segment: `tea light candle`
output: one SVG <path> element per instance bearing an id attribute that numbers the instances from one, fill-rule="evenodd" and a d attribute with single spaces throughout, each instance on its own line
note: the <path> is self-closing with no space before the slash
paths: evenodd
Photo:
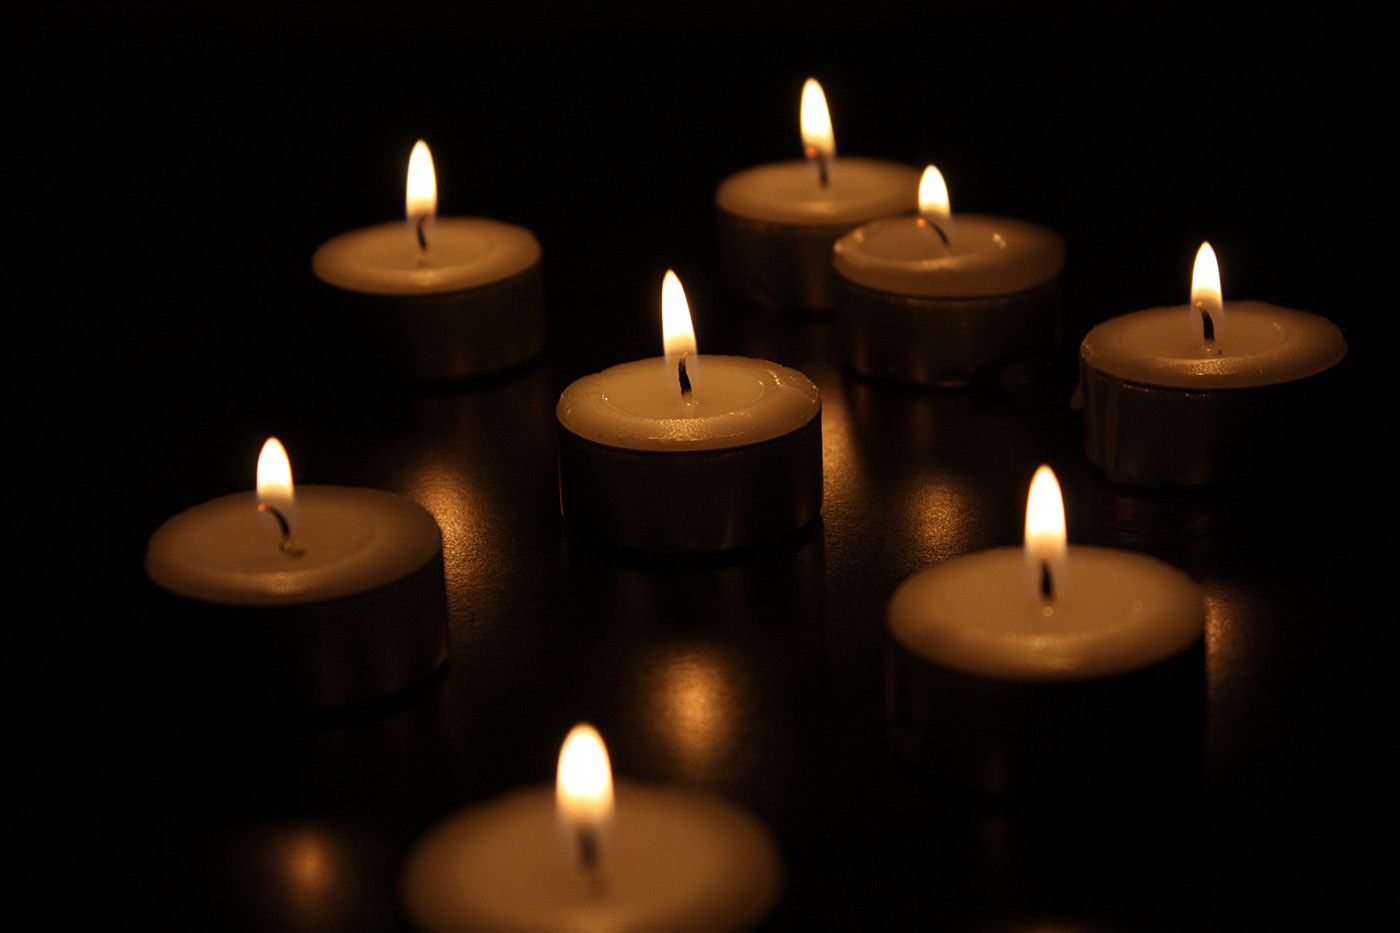
<path id="1" fill-rule="evenodd" d="M 426 931 L 550 931 L 735 931 L 749 929 L 771 912 L 781 889 L 782 871 L 776 845 L 765 827 L 747 812 L 719 799 L 678 790 L 620 782 L 614 787 L 605 749 L 595 730 L 585 725 L 574 728 L 562 749 L 556 787 L 527 788 L 448 817 L 416 844 L 407 861 L 402 884 L 404 907 L 413 924 Z"/>
<path id="2" fill-rule="evenodd" d="M 835 305 L 835 280 L 831 270 L 831 247 L 839 237 L 861 222 L 914 209 L 918 175 L 912 166 L 872 159 L 836 156 L 834 137 L 824 94 L 816 80 L 808 79 L 803 89 L 800 120 L 806 159 L 759 166 L 738 173 L 722 181 L 716 192 L 723 266 L 734 290 L 755 302 L 769 308 L 831 310 Z"/>
<path id="3" fill-rule="evenodd" d="M 182 643 L 203 646 L 192 657 L 207 653 L 219 660 L 214 670 L 199 670 L 211 690 L 225 690 L 272 704 L 319 708 L 351 703 L 390 693 L 421 679 L 444 660 L 446 651 L 446 603 L 441 534 L 432 516 L 412 501 L 381 490 L 327 486 L 293 487 L 285 449 L 271 437 L 258 458 L 258 492 L 227 495 L 179 513 L 160 526 L 149 541 L 144 563 L 148 577 L 170 597 L 167 614 Z"/>
<path id="4" fill-rule="evenodd" d="M 954 559 L 913 576 L 896 591 L 886 615 L 892 639 L 892 708 L 897 745 L 914 759 L 955 780 L 991 791 L 1020 791 L 1084 779 L 1086 760 L 1121 769 L 1142 753 L 1154 758 L 1181 747 L 1181 734 L 1199 740 L 1199 708 L 1203 700 L 1199 650 L 1205 627 L 1202 591 L 1181 571 L 1145 555 L 1104 548 L 1066 545 L 1064 513 L 1058 484 L 1048 467 L 1040 467 L 1030 488 L 1024 547 L 995 549 Z M 1131 721 L 1130 735 L 1121 734 L 1123 720 Z"/>
<path id="5" fill-rule="evenodd" d="M 802 373 L 770 362 L 739 357 L 698 355 L 684 292 L 674 273 L 668 271 L 663 286 L 664 357 L 619 365 L 576 381 L 563 392 L 555 411 L 560 425 L 560 485 L 562 513 L 576 528 L 618 546 L 659 551 L 715 550 L 760 543 L 794 532 L 818 516 L 822 497 L 820 395 L 815 385 Z"/>
<path id="6" fill-rule="evenodd" d="M 1023 220 L 951 212 L 946 184 L 938 168 L 928 165 L 919 184 L 919 215 L 882 218 L 860 227 L 840 239 L 834 246 L 833 263 L 839 282 L 837 308 L 846 362 L 852 369 L 871 376 L 936 385 L 963 385 L 986 368 L 1048 355 L 1057 342 L 1059 329 L 1058 277 L 1065 261 L 1065 243 L 1057 233 Z"/>
<path id="7" fill-rule="evenodd" d="M 427 380 L 456 378 L 501 370 L 538 354 L 546 343 L 540 245 L 530 231 L 522 227 L 484 218 L 437 218 L 435 176 L 428 147 L 420 139 L 410 159 L 406 201 L 407 222 L 394 222 L 352 231 L 324 243 L 312 257 L 314 275 L 337 290 L 340 299 L 328 326 L 351 333 L 352 354 L 366 359 L 375 370 L 392 376 Z"/>
<path id="8" fill-rule="evenodd" d="M 1223 301 L 1217 257 L 1208 243 L 1201 244 L 1193 271 L 1191 306 L 1147 310 L 1114 318 L 1091 329 L 1080 347 L 1080 385 L 1074 403 L 1085 411 L 1085 450 L 1112 480 L 1150 486 L 1215 484 L 1252 475 L 1253 468 L 1312 431 L 1302 395 L 1316 388 L 1313 378 L 1342 361 L 1348 349 L 1339 327 L 1321 316 L 1257 301 Z"/>

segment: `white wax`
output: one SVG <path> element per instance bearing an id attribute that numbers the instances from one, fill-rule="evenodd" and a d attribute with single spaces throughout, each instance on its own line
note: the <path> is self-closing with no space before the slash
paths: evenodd
<path id="1" fill-rule="evenodd" d="M 601 890 L 591 890 L 558 835 L 553 787 L 527 788 L 448 818 L 417 843 L 408 858 L 403 879 L 404 908 L 415 925 L 427 931 L 540 931 L 550 933 L 660 931 L 710 933 L 748 929 L 770 912 L 781 888 L 781 867 L 776 847 L 768 831 L 749 814 L 720 800 L 680 791 L 619 782 L 616 787 L 616 822 L 604 850 Z"/>
<path id="2" fill-rule="evenodd" d="M 729 213 L 763 222 L 796 225 L 853 225 L 875 218 L 912 210 L 917 207 L 919 170 L 911 166 L 880 160 L 855 157 L 842 157 L 832 160 L 828 187 L 821 186 L 815 166 L 806 159 L 762 165 L 736 173 L 723 181 L 715 192 L 718 206 Z"/>
<path id="3" fill-rule="evenodd" d="M 352 291 L 392 295 L 428 295 L 478 288 L 519 274 L 539 261 L 542 249 L 532 233 L 525 228 L 489 219 L 444 217 L 427 226 L 428 251 L 421 250 L 412 227 L 404 220 L 351 231 L 326 242 L 313 254 L 312 267 L 316 275 L 329 284 Z"/>
<path id="4" fill-rule="evenodd" d="M 1186 306 L 1150 309 L 1114 318 L 1093 328 L 1081 344 L 1081 359 L 1091 368 L 1128 381 L 1160 387 L 1203 390 L 1247 388 L 1297 380 L 1324 371 L 1339 362 L 1346 355 L 1347 345 L 1338 327 L 1326 319 L 1310 313 L 1255 301 L 1226 301 L 1224 319 L 1216 325 L 1214 346 L 1206 345 Z"/>
<path id="5" fill-rule="evenodd" d="M 441 551 L 441 532 L 429 512 L 406 498 L 381 490 L 314 485 L 296 487 L 298 519 L 292 535 L 298 553 L 279 550 L 279 538 L 259 519 L 257 493 L 250 491 L 223 496 L 181 512 L 161 525 L 150 539 L 145 560 L 146 571 L 153 581 L 172 593 L 209 603 L 246 606 L 273 606 L 311 603 L 354 595 L 376 589 L 417 571 Z"/>
<path id="6" fill-rule="evenodd" d="M 1098 678 L 1139 670 L 1174 656 L 1203 636 L 1204 608 L 1202 592 L 1182 571 L 1149 557 L 1126 551 L 1074 545 L 1068 550 L 1066 579 L 1059 580 L 1050 607 L 1027 584 L 1022 547 L 999 548 L 957 558 L 911 577 L 896 592 L 888 608 L 888 623 L 893 637 L 911 652 L 945 668 L 999 680 L 1052 682 Z"/>
<path id="7" fill-rule="evenodd" d="M 572 433 L 596 443 L 619 448 L 646 451 L 708 451 L 753 445 L 798 430 L 820 414 L 820 394 L 814 383 L 799 371 L 765 361 L 741 357 L 703 355 L 691 358 L 688 369 L 693 389 L 688 399 L 679 392 L 674 363 L 657 358 L 618 365 L 575 381 L 562 394 L 555 411 L 561 424 Z"/>
<path id="8" fill-rule="evenodd" d="M 887 217 L 862 226 L 836 242 L 832 261 L 839 274 L 857 284 L 883 292 L 923 297 L 968 298 L 1014 294 L 1044 284 L 1059 274 L 1065 262 L 1065 242 L 1058 233 L 1027 221 L 974 214 L 956 214 L 953 219 L 947 247 L 933 229 L 919 224 L 915 216 Z"/>

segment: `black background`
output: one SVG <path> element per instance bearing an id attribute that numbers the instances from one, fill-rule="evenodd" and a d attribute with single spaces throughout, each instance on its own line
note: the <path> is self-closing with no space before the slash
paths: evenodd
<path id="1" fill-rule="evenodd" d="M 1135 929 L 1259 928 L 1291 918 L 1337 925 L 1365 910 L 1378 885 L 1367 845 L 1386 816 L 1375 758 L 1386 745 L 1381 684 L 1362 663 L 1394 611 L 1377 607 L 1371 531 L 1386 499 L 1379 444 L 1395 423 L 1382 385 L 1386 192 L 1385 101 L 1371 23 L 1336 5 L 890 4 L 555 6 L 550 4 L 256 4 L 206 8 L 153 4 L 60 11 L 22 28 L 12 100 L 28 133 L 12 142 L 31 174 L 13 178 L 31 294 L 14 310 L 15 410 L 43 444 L 33 456 L 57 505 L 19 493 L 22 525 L 43 529 L 32 546 L 76 558 L 25 564 L 56 602 L 57 653 L 82 663 L 25 665 L 46 718 L 33 717 L 45 804 L 33 862 L 39 875 L 88 879 L 64 908 L 159 929 L 397 930 L 396 873 L 411 840 L 450 810 L 550 776 L 559 741 L 576 720 L 597 724 L 621 774 L 712 789 L 750 806 L 775 828 L 791 872 L 778 929 L 972 928 L 1054 921 Z M 1026 481 L 1040 461 L 1060 471 L 1074 540 L 1142 549 L 1187 569 L 1208 591 L 1208 715 L 1200 782 L 1162 800 L 1107 787 L 1100 802 L 1022 809 L 925 785 L 889 759 L 884 729 L 883 606 L 902 578 L 951 555 L 1016 541 Z M 712 191 L 724 175 L 798 154 L 797 94 L 809 74 L 825 83 L 840 151 L 941 166 L 956 209 L 1027 217 L 1066 235 L 1065 345 L 1041 380 L 1013 391 L 923 392 L 866 383 L 841 373 L 827 322 L 754 316 L 725 296 L 714 272 Z M 320 721 L 268 722 L 188 702 L 169 673 L 219 665 L 218 655 L 151 638 L 141 557 L 149 532 L 176 510 L 249 485 L 257 448 L 269 433 L 286 441 L 299 481 L 393 488 L 426 505 L 444 526 L 453 644 L 446 674 L 397 702 Z M 763 356 L 804 369 L 823 387 L 827 492 L 822 525 L 782 545 L 716 558 L 668 560 L 611 552 L 569 535 L 557 516 L 552 405 L 565 384 L 589 371 L 656 353 L 659 282 L 669 266 L 686 282 L 702 350 Z M 1220 256 L 1226 294 L 1310 309 L 1338 321 L 1352 345 L 1332 435 L 1288 438 L 1280 469 L 1231 491 L 1149 492 L 1112 486 L 1084 459 L 1069 399 L 1078 336 L 1112 314 L 1184 300 L 1194 249 L 1208 237 Z M 308 257 L 330 235 L 399 215 L 407 153 L 419 136 L 433 146 L 444 214 L 482 214 L 533 228 L 544 247 L 552 342 L 544 360 L 498 379 L 432 391 L 344 384 L 325 379 L 323 350 L 297 317 L 317 298 Z"/>

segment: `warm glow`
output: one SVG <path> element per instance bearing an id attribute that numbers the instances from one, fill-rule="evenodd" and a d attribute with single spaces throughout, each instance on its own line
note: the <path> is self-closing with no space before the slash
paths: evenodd
<path id="1" fill-rule="evenodd" d="M 1056 477 L 1048 466 L 1041 465 L 1036 472 L 1030 486 L 1026 511 L 1024 551 L 1028 579 L 1038 596 L 1043 596 L 1042 585 L 1045 568 L 1047 564 L 1055 590 L 1063 590 L 1065 579 L 1067 545 L 1066 525 L 1062 493 Z"/>
<path id="2" fill-rule="evenodd" d="M 597 730 L 587 723 L 573 727 L 563 744 L 559 758 L 556 785 L 556 807 L 561 823 L 573 831 L 601 832 L 612 819 L 614 804 L 612 775 L 607 750 Z"/>
<path id="3" fill-rule="evenodd" d="M 740 671 L 732 669 L 720 651 L 702 645 L 682 651 L 651 664 L 646 676 L 650 701 L 646 709 L 646 722 L 670 751 L 685 778 L 700 781 L 715 777 L 735 752 L 738 729 L 747 685 Z"/>
<path id="4" fill-rule="evenodd" d="M 259 455 L 256 473 L 257 496 L 259 504 L 276 510 L 290 526 L 295 524 L 295 496 L 291 470 L 288 456 L 281 442 L 276 437 L 270 437 L 265 442 Z"/>
<path id="5" fill-rule="evenodd" d="M 346 869 L 345 865 L 337 863 L 337 856 L 344 857 L 344 846 L 337 846 L 337 840 L 327 832 L 310 829 L 289 829 L 268 840 L 272 847 L 269 853 L 279 867 L 275 876 L 281 881 L 276 891 L 288 916 L 295 916 L 304 928 L 324 927 L 335 922 L 338 892 L 337 885 Z"/>
<path id="6" fill-rule="evenodd" d="M 437 197 L 435 174 L 430 152 L 425 142 L 418 140 L 411 153 L 407 176 L 406 197 L 406 214 L 409 222 L 415 224 L 421 218 L 426 218 L 429 222 L 435 218 Z"/>
<path id="7" fill-rule="evenodd" d="M 809 78 L 804 85 L 801 98 L 800 111 L 800 121 L 804 150 L 808 158 L 821 158 L 829 161 L 834 158 L 836 153 L 833 131 L 825 95 L 820 85 L 815 79 Z"/>
<path id="8" fill-rule="evenodd" d="M 952 220 L 949 195 L 945 181 L 940 171 L 934 165 L 928 165 L 921 176 L 918 194 L 919 214 L 926 221 L 939 227 L 947 234 L 950 229 Z"/>
<path id="9" fill-rule="evenodd" d="M 1191 294 L 1191 316 L 1194 329 L 1201 335 L 1204 330 L 1203 312 L 1211 316 L 1215 334 L 1218 338 L 1224 319 L 1224 310 L 1218 260 L 1209 242 L 1203 242 L 1198 251 L 1193 268 Z"/>
<path id="10" fill-rule="evenodd" d="M 668 270 L 663 281 L 662 298 L 662 322 L 664 354 L 668 361 L 688 352 L 693 360 L 697 352 L 697 346 L 687 300 L 682 285 L 673 270 Z"/>

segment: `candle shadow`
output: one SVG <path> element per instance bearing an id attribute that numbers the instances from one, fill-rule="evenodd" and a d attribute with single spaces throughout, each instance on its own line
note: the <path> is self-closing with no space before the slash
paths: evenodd
<path id="1" fill-rule="evenodd" d="M 974 931 L 1042 929 L 1032 925 L 1053 919 L 1067 930 L 1167 930 L 1204 928 L 1211 911 L 1209 814 L 1204 771 L 1173 785 L 1155 783 L 1146 794 L 1141 786 L 1104 781 L 1092 767 L 1082 771 L 1085 791 L 1067 798 L 1035 800 L 969 795 L 963 790 L 929 782 L 906 768 L 894 771 L 889 808 L 902 816 L 890 824 L 890 846 L 911 861 L 899 873 L 900 883 L 913 887 L 928 869 L 953 861 L 944 908 L 951 929 Z M 1147 847 L 1155 853 L 1152 872 L 1122 854 Z"/>

